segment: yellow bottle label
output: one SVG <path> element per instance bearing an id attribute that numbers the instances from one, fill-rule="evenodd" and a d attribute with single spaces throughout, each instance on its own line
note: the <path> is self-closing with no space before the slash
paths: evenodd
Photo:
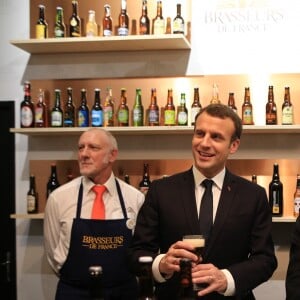
<path id="1" fill-rule="evenodd" d="M 36 39 L 42 39 L 46 38 L 45 35 L 45 25 L 39 24 L 37 24 L 36 27 Z"/>

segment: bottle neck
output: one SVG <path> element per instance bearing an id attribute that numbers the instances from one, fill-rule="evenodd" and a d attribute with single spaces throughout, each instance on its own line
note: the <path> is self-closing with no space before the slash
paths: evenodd
<path id="1" fill-rule="evenodd" d="M 180 17 L 181 15 L 181 5 L 179 4 L 177 4 L 177 17 Z"/>
<path id="2" fill-rule="evenodd" d="M 72 4 L 72 8 L 73 14 L 72 12 L 73 16 L 77 16 L 78 12 L 78 5 L 77 1 L 73 1 Z"/>
<path id="3" fill-rule="evenodd" d="M 39 9 L 39 19 L 43 21 L 45 20 L 45 7 L 44 6 L 40 6 Z"/>
<path id="4" fill-rule="evenodd" d="M 109 18 L 111 14 L 110 10 L 110 6 L 108 5 L 106 5 L 104 6 L 105 10 L 105 17 Z"/>
<path id="5" fill-rule="evenodd" d="M 94 100 L 95 104 L 100 105 L 100 92 L 101 91 L 97 90 L 95 92 L 95 99 Z"/>
<path id="6" fill-rule="evenodd" d="M 86 105 L 87 102 L 86 97 L 86 91 L 81 91 L 81 103 L 82 105 Z"/>
<path id="7" fill-rule="evenodd" d="M 61 92 L 57 91 L 55 93 L 56 96 L 54 97 L 56 98 L 55 103 L 55 107 L 60 107 L 60 93 Z"/>

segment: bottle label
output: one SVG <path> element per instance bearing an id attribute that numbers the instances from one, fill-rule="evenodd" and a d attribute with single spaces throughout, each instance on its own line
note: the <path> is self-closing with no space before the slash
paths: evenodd
<path id="1" fill-rule="evenodd" d="M 141 107 L 137 108 L 134 108 L 133 111 L 133 124 L 134 126 L 138 126 L 143 125 L 143 111 Z"/>
<path id="2" fill-rule="evenodd" d="M 163 19 L 157 19 L 159 20 L 155 20 L 154 25 L 154 34 L 164 34 L 165 32 L 165 23 Z"/>
<path id="3" fill-rule="evenodd" d="M 54 127 L 58 127 L 62 126 L 63 122 L 62 121 L 62 113 L 57 111 L 55 111 L 51 113 L 51 126 Z"/>
<path id="4" fill-rule="evenodd" d="M 128 28 L 120 27 L 118 29 L 118 35 L 121 36 L 128 36 L 129 32 Z"/>
<path id="5" fill-rule="evenodd" d="M 112 36 L 112 31 L 108 29 L 104 29 L 103 32 L 103 36 Z"/>
<path id="6" fill-rule="evenodd" d="M 113 108 L 110 106 L 105 106 L 107 107 L 103 107 L 103 120 L 104 126 L 113 126 Z"/>
<path id="7" fill-rule="evenodd" d="M 90 125 L 95 126 L 102 126 L 103 124 L 103 115 L 101 110 L 92 110 L 92 118 L 91 122 L 92 124 Z"/>
<path id="8" fill-rule="evenodd" d="M 173 32 L 176 33 L 184 33 L 184 25 L 181 19 L 180 18 L 176 18 L 173 23 Z"/>
<path id="9" fill-rule="evenodd" d="M 200 113 L 200 107 L 192 107 L 191 110 L 191 124 L 193 125 L 195 121 L 195 118 L 198 113 L 199 111 Z"/>
<path id="10" fill-rule="evenodd" d="M 252 109 L 250 108 L 245 108 L 243 112 L 243 123 L 246 124 L 251 125 L 253 124 L 253 120 Z"/>
<path id="11" fill-rule="evenodd" d="M 149 112 L 149 123 L 157 123 L 158 125 L 159 121 L 159 112 L 158 110 L 150 109 Z"/>
<path id="12" fill-rule="evenodd" d="M 282 124 L 287 125 L 292 125 L 293 123 L 293 107 L 284 107 L 282 111 Z"/>
<path id="13" fill-rule="evenodd" d="M 88 111 L 79 111 L 78 114 L 78 126 L 81 127 L 87 127 L 89 126 Z"/>
<path id="14" fill-rule="evenodd" d="M 128 123 L 129 118 L 128 113 L 128 111 L 124 109 L 120 109 L 122 110 L 119 110 L 118 115 L 118 119 L 119 123 Z"/>
<path id="15" fill-rule="evenodd" d="M 173 110 L 165 110 L 164 114 L 165 124 L 166 125 L 175 125 L 175 111 Z"/>
<path id="16" fill-rule="evenodd" d="M 182 111 L 183 112 L 179 112 L 178 115 L 178 125 L 187 125 L 188 121 L 188 116 L 186 112 Z"/>
<path id="17" fill-rule="evenodd" d="M 25 106 L 21 108 L 21 124 L 23 127 L 27 127 L 31 126 L 31 125 L 33 121 L 33 115 L 32 111 L 29 106 Z"/>
<path id="18" fill-rule="evenodd" d="M 299 215 L 300 203 L 300 197 L 296 197 L 294 200 L 294 216 L 298 216 Z"/>
<path id="19" fill-rule="evenodd" d="M 35 212 L 36 208 L 36 197 L 33 195 L 28 195 L 27 198 L 27 211 L 30 213 Z"/>
<path id="20" fill-rule="evenodd" d="M 64 37 L 64 31 L 58 28 L 56 29 L 55 29 L 54 33 L 54 37 L 58 38 L 63 37 Z"/>
<path id="21" fill-rule="evenodd" d="M 43 114 L 43 108 L 41 107 L 36 107 L 35 112 L 35 123 L 39 125 L 44 125 Z"/>
<path id="22" fill-rule="evenodd" d="M 36 39 L 44 39 L 46 38 L 45 34 L 46 28 L 46 26 L 42 24 L 37 24 L 36 27 Z"/>

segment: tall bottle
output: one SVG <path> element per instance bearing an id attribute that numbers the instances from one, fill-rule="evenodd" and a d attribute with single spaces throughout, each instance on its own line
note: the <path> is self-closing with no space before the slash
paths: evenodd
<path id="1" fill-rule="evenodd" d="M 284 99 L 282 106 L 282 125 L 292 125 L 294 122 L 294 117 L 293 106 L 290 99 L 290 88 L 285 86 Z"/>
<path id="2" fill-rule="evenodd" d="M 51 118 L 50 123 L 51 127 L 63 127 L 63 111 L 61 108 L 61 90 L 59 89 L 55 89 L 55 102 L 53 107 L 51 111 Z"/>
<path id="3" fill-rule="evenodd" d="M 101 104 L 101 99 L 100 97 L 101 91 L 99 88 L 95 88 L 97 89 L 94 89 L 94 103 L 91 110 L 91 126 L 94 127 L 102 127 L 103 125 L 103 112 Z"/>
<path id="4" fill-rule="evenodd" d="M 254 124 L 253 119 L 253 109 L 252 104 L 250 98 L 250 89 L 249 87 L 245 87 L 244 101 L 242 105 L 242 121 L 243 125 L 252 125 Z"/>
<path id="5" fill-rule="evenodd" d="M 152 266 L 153 258 L 150 256 L 142 256 L 140 257 L 139 258 L 139 264 L 140 270 L 138 278 L 139 288 L 139 294 L 138 299 L 141 300 L 154 300 L 154 282 L 152 272 Z"/>
<path id="6" fill-rule="evenodd" d="M 24 98 L 22 102 L 20 104 L 20 124 L 22 128 L 27 128 L 34 127 L 35 122 L 34 117 L 34 105 L 31 98 L 31 84 L 29 81 L 25 81 L 24 84 Z"/>
<path id="7" fill-rule="evenodd" d="M 38 195 L 36 191 L 35 181 L 35 177 L 34 175 L 30 175 L 30 182 L 29 189 L 27 193 L 27 213 L 29 214 L 38 213 Z"/>
<path id="8" fill-rule="evenodd" d="M 36 39 L 44 39 L 48 38 L 48 26 L 47 22 L 45 18 L 45 6 L 40 4 L 38 7 L 39 9 L 39 16 L 38 20 L 36 24 Z"/>
<path id="9" fill-rule="evenodd" d="M 235 100 L 234 93 L 232 92 L 229 93 L 228 102 L 228 107 L 230 107 L 233 111 L 237 113 L 237 108 L 235 104 Z"/>
<path id="10" fill-rule="evenodd" d="M 142 5 L 142 12 L 141 16 L 139 20 L 139 34 L 142 35 L 146 35 L 150 34 L 150 20 L 148 16 L 147 1 L 148 0 L 143 0 Z"/>
<path id="11" fill-rule="evenodd" d="M 129 17 L 127 13 L 127 1 L 125 0 L 121 0 L 121 12 L 120 12 L 118 20 L 119 20 L 118 31 L 118 35 L 121 36 L 125 36 L 129 35 Z"/>
<path id="12" fill-rule="evenodd" d="M 118 126 L 122 127 L 125 126 L 129 126 L 129 109 L 127 105 L 127 102 L 126 89 L 122 87 L 121 92 L 120 102 L 117 113 L 117 118 Z"/>
<path id="13" fill-rule="evenodd" d="M 177 110 L 177 125 L 182 126 L 187 126 L 188 124 L 188 111 L 186 107 L 186 102 L 185 93 L 181 93 L 180 105 L 179 106 Z"/>
<path id="14" fill-rule="evenodd" d="M 87 93 L 85 88 L 81 89 L 81 102 L 79 108 L 78 106 L 77 115 L 77 119 L 78 127 L 88 127 L 89 125 L 89 108 L 87 104 Z"/>
<path id="15" fill-rule="evenodd" d="M 47 106 L 45 102 L 45 97 L 44 90 L 40 89 L 39 88 L 38 99 L 38 100 L 35 106 L 35 127 L 47 127 L 48 125 L 48 113 Z"/>
<path id="16" fill-rule="evenodd" d="M 46 193 L 46 198 L 47 196 L 47 199 L 51 192 L 60 186 L 60 184 L 58 180 L 57 171 L 57 167 L 55 163 L 52 163 L 51 166 L 51 171 L 50 176 L 48 180 L 46 188 L 47 188 Z"/>
<path id="17" fill-rule="evenodd" d="M 157 12 L 156 16 L 153 20 L 153 34 L 164 34 L 165 32 L 165 21 L 163 17 L 162 8 L 162 1 L 158 0 L 157 3 Z"/>
<path id="18" fill-rule="evenodd" d="M 219 91 L 218 86 L 215 82 L 213 85 L 212 94 L 212 98 L 210 102 L 212 104 L 220 104 L 221 102 L 219 98 Z"/>
<path id="19" fill-rule="evenodd" d="M 114 104 L 112 96 L 112 88 L 108 87 L 106 90 L 106 96 L 103 107 L 102 106 L 103 112 L 103 126 L 106 127 L 110 127 L 114 126 Z"/>
<path id="20" fill-rule="evenodd" d="M 86 24 L 86 36 L 89 37 L 94 37 L 98 36 L 98 24 L 96 22 L 95 15 L 95 11 L 93 10 L 89 10 L 88 15 L 88 20 Z"/>
<path id="21" fill-rule="evenodd" d="M 169 126 L 175 125 L 176 123 L 175 107 L 173 101 L 173 91 L 172 89 L 168 89 L 167 103 L 164 110 L 164 125 Z"/>
<path id="22" fill-rule="evenodd" d="M 152 88 L 151 91 L 151 97 L 150 104 L 147 111 L 148 116 L 147 117 L 147 125 L 150 126 L 158 126 L 159 124 L 159 107 L 157 104 L 157 95 L 156 88 Z"/>
<path id="23" fill-rule="evenodd" d="M 72 37 L 80 37 L 81 35 L 81 20 L 78 14 L 78 1 L 76 0 L 72 0 L 72 14 L 69 20 L 69 36 Z"/>
<path id="24" fill-rule="evenodd" d="M 139 190 L 142 192 L 146 195 L 148 191 L 151 184 L 149 172 L 149 165 L 150 164 L 144 163 L 143 171 L 143 175 L 142 179 L 139 184 Z"/>
<path id="25" fill-rule="evenodd" d="M 66 27 L 64 21 L 64 19 L 63 8 L 59 6 L 57 7 L 56 8 L 56 15 L 54 29 L 54 36 L 55 38 L 59 38 L 66 37 Z"/>
<path id="26" fill-rule="evenodd" d="M 75 125 L 75 108 L 73 100 L 73 89 L 70 87 L 68 87 L 67 90 L 67 100 L 65 106 L 64 113 L 64 117 L 63 124 L 64 122 L 64 127 L 74 127 Z"/>
<path id="27" fill-rule="evenodd" d="M 193 102 L 191 106 L 191 125 L 193 126 L 195 123 L 195 118 L 198 113 L 199 113 L 202 108 L 202 106 L 200 102 L 199 89 L 198 87 L 195 87 L 194 90 Z"/>
<path id="28" fill-rule="evenodd" d="M 294 216 L 297 217 L 299 216 L 300 204 L 300 174 L 297 174 L 296 189 L 294 195 Z"/>
<path id="29" fill-rule="evenodd" d="M 266 125 L 276 125 L 277 123 L 277 109 L 276 104 L 274 100 L 274 95 L 273 86 L 270 85 L 268 91 L 268 101 L 266 105 Z"/>
<path id="30" fill-rule="evenodd" d="M 181 15 L 181 4 L 178 3 L 177 6 L 177 14 L 174 19 L 173 22 L 173 34 L 184 34 L 184 22 L 185 24 L 183 17 Z"/>
<path id="31" fill-rule="evenodd" d="M 144 124 L 144 108 L 142 102 L 141 88 L 137 88 L 136 91 L 135 101 L 132 112 L 132 126 L 143 126 Z"/>
<path id="32" fill-rule="evenodd" d="M 105 12 L 104 15 L 102 22 L 103 28 L 103 36 L 112 36 L 113 34 L 113 23 L 111 15 L 111 6 L 109 4 L 105 4 L 104 7 Z"/>
<path id="33" fill-rule="evenodd" d="M 283 210 L 283 185 L 281 181 L 280 182 L 279 171 L 279 166 L 276 162 L 273 167 L 273 176 L 271 181 L 269 184 L 269 202 L 273 216 L 282 216 Z"/>

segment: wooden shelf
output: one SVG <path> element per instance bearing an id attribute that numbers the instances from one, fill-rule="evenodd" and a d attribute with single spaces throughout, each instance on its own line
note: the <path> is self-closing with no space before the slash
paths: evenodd
<path id="1" fill-rule="evenodd" d="M 97 37 L 91 38 L 87 37 L 73 38 L 68 37 L 64 38 L 33 39 L 23 40 L 11 40 L 10 43 L 15 46 L 31 54 L 44 54 L 67 53 L 89 53 L 94 52 L 121 51 L 170 50 L 187 50 L 191 49 L 190 43 L 183 34 L 170 34 L 168 35 L 136 35 L 120 37 L 121 36 L 101 37 Z"/>

